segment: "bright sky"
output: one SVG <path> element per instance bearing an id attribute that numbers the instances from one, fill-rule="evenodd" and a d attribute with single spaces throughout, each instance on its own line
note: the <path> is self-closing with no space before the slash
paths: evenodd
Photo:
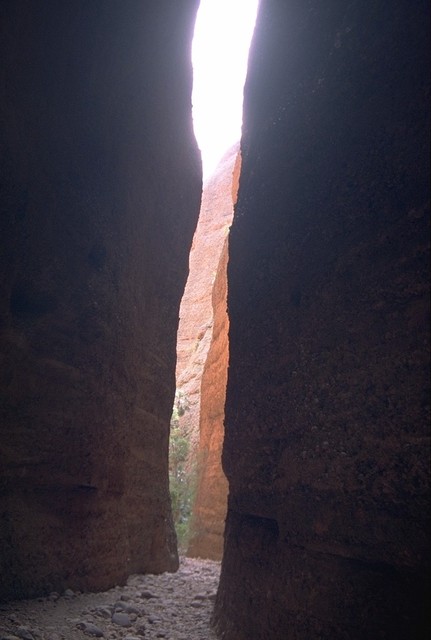
<path id="1" fill-rule="evenodd" d="M 204 179 L 212 174 L 223 154 L 241 137 L 243 90 L 247 67 L 248 53 L 257 13 L 258 0 L 201 0 L 197 16 L 192 49 L 193 71 L 194 77 L 192 103 L 195 135 L 202 153 Z"/>

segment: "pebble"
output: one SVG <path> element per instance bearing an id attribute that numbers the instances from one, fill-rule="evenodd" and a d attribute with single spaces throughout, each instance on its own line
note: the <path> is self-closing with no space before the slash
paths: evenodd
<path id="1" fill-rule="evenodd" d="M 124 610 L 126 613 L 131 614 L 142 615 L 142 610 L 139 608 L 133 605 L 127 605 Z"/>
<path id="2" fill-rule="evenodd" d="M 34 640 L 34 636 L 27 627 L 21 626 L 16 630 L 16 635 L 22 640 Z"/>
<path id="3" fill-rule="evenodd" d="M 57 592 L 54 591 L 50 593 L 48 597 L 50 601 L 56 602 L 60 597 L 60 594 Z"/>
<path id="4" fill-rule="evenodd" d="M 156 575 L 136 575 L 130 576 L 125 587 L 114 587 L 102 593 L 82 593 L 64 589 L 61 597 L 54 591 L 47 597 L 1 605 L 0 614 L 0 640 L 84 640 L 89 637 L 111 640 L 155 640 L 159 639 L 174 640 L 217 640 L 210 622 L 219 576 L 220 564 L 210 561 L 181 558 L 179 572 Z"/>
<path id="5" fill-rule="evenodd" d="M 106 606 L 107 607 L 101 606 L 103 607 L 98 607 L 95 609 L 95 613 L 100 616 L 107 619 L 111 618 L 113 612 L 113 608 Z"/>
<path id="6" fill-rule="evenodd" d="M 114 611 L 121 611 L 126 613 L 131 614 L 141 615 L 142 613 L 141 609 L 136 606 L 132 604 L 127 604 L 121 601 L 115 603 L 114 607 Z"/>
<path id="7" fill-rule="evenodd" d="M 82 621 L 76 625 L 77 627 L 78 628 L 83 630 L 85 634 L 95 637 L 103 637 L 104 635 L 103 631 L 97 626 L 92 623 L 86 621 Z"/>
<path id="8" fill-rule="evenodd" d="M 126 613 L 120 612 L 116 612 L 112 615 L 111 619 L 113 623 L 122 627 L 130 627 L 132 623 L 131 622 L 129 615 Z"/>

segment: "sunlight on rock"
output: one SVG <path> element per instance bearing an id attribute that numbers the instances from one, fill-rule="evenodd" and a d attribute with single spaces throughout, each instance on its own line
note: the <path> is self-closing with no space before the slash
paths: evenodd
<path id="1" fill-rule="evenodd" d="M 197 16 L 194 35 L 192 53 L 194 79 L 192 100 L 193 104 L 193 116 L 195 133 L 202 155 L 204 179 L 210 175 L 228 148 L 241 138 L 243 90 L 247 69 L 248 53 L 257 13 L 258 0 L 202 0 Z"/>

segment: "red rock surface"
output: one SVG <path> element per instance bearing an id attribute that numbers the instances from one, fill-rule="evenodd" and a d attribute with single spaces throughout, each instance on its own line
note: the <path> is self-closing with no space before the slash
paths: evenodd
<path id="1" fill-rule="evenodd" d="M 189 275 L 180 307 L 180 318 L 177 342 L 177 364 L 176 371 L 177 387 L 187 399 L 188 409 L 180 419 L 181 428 L 189 435 L 193 451 L 199 444 L 199 426 L 201 399 L 201 380 L 213 334 L 213 312 L 212 293 L 224 244 L 233 218 L 232 185 L 233 173 L 240 144 L 236 144 L 225 154 L 215 172 L 204 184 L 200 214 L 191 249 L 189 265 Z"/>
<path id="2" fill-rule="evenodd" d="M 230 358 L 225 410 L 224 469 L 229 481 L 229 500 L 220 584 L 214 617 L 223 640 L 417 640 L 430 637 L 429 618 L 429 340 L 429 74 L 423 62 L 429 43 L 429 3 L 401 0 L 389 6 L 384 0 L 369 2 L 276 2 L 261 2 L 245 90 L 241 181 L 229 242 L 228 295 Z"/>
<path id="3" fill-rule="evenodd" d="M 214 323 L 210 345 L 201 381 L 201 393 L 199 431 L 200 436 L 197 451 L 198 486 L 193 511 L 191 534 L 187 555 L 195 557 L 222 559 L 224 523 L 226 514 L 228 486 L 221 465 L 221 458 L 224 435 L 224 408 L 226 392 L 228 357 L 228 317 L 226 307 L 227 283 L 226 279 L 227 257 L 227 237 L 224 243 L 218 271 L 213 288 Z"/>
<path id="4" fill-rule="evenodd" d="M 193 511 L 192 534 L 188 550 L 190 556 L 220 559 L 222 554 L 224 522 L 226 512 L 227 482 L 221 467 L 221 455 L 224 436 L 224 408 L 227 378 L 228 354 L 227 279 L 226 273 L 228 254 L 228 230 L 232 220 L 234 199 L 236 194 L 240 167 L 240 156 L 236 144 L 225 155 L 212 178 L 204 186 L 201 213 L 193 244 L 190 260 L 190 274 L 181 307 L 181 318 L 179 334 L 179 359 L 177 369 L 177 385 L 188 398 L 189 408 L 183 417 L 182 422 L 192 441 L 192 460 L 196 461 L 198 484 L 196 498 Z"/>
<path id="5" fill-rule="evenodd" d="M 159 0 L 115 2 L 5 0 L 1 5 L 0 70 L 1 98 L 0 175 L 2 180 L 0 230 L 0 598 L 23 597 L 65 588 L 101 590 L 125 580 L 129 573 L 176 570 L 178 561 L 170 509 L 167 460 L 170 417 L 175 387 L 175 353 L 179 306 L 187 275 L 188 255 L 198 215 L 202 185 L 199 153 L 192 133 L 190 45 L 198 1 L 174 3 Z"/>

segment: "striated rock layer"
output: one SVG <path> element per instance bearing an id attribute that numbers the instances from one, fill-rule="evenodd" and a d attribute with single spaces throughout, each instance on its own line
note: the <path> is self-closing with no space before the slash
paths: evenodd
<path id="1" fill-rule="evenodd" d="M 197 450 L 198 472 L 198 484 L 193 509 L 191 537 L 187 552 L 189 556 L 220 560 L 223 552 L 223 537 L 227 505 L 228 486 L 221 464 L 221 459 L 224 436 L 224 414 L 229 354 L 228 334 L 229 322 L 227 311 L 227 285 L 228 235 L 224 240 L 217 270 L 212 289 L 213 324 L 210 344 L 202 374 L 200 390 L 199 443 Z M 237 154 L 234 166 L 229 165 L 229 173 L 224 177 L 230 179 L 230 184 L 223 182 L 223 187 L 230 195 L 232 206 L 236 203 L 241 162 L 240 153 Z"/>
<path id="2" fill-rule="evenodd" d="M 186 278 L 188 254 L 198 215 L 201 191 L 201 167 L 191 123 L 191 37 L 198 0 L 181 2 L 155 1 L 38 2 L 9 0 L 1 4 L 2 104 L 0 254 L 0 399 L 1 423 L 0 546 L 0 598 L 18 598 L 61 589 L 104 589 L 125 579 L 130 573 L 175 570 L 178 562 L 169 504 L 167 461 L 169 422 L 174 392 L 175 347 L 179 305 Z"/>
<path id="3" fill-rule="evenodd" d="M 230 148 L 221 160 L 214 173 L 204 184 L 200 214 L 191 249 L 189 263 L 189 274 L 180 308 L 180 317 L 177 340 L 177 362 L 176 373 L 177 387 L 183 396 L 187 409 L 185 413 L 180 419 L 180 427 L 187 435 L 191 444 L 192 457 L 194 457 L 199 443 L 199 426 L 201 406 L 201 381 L 213 333 L 213 312 L 212 293 L 224 244 L 233 218 L 232 185 L 233 173 L 239 149 L 239 142 Z"/>
<path id="4" fill-rule="evenodd" d="M 228 291 L 230 359 L 227 394 L 223 462 L 230 490 L 221 579 L 214 621 L 226 640 L 315 640 L 412 639 L 428 637 L 426 579 L 429 569 L 429 533 L 428 212 L 428 73 L 426 66 L 428 7 L 425 2 L 370 3 L 270 1 L 261 2 L 246 88 L 240 188 L 229 244 Z"/>

